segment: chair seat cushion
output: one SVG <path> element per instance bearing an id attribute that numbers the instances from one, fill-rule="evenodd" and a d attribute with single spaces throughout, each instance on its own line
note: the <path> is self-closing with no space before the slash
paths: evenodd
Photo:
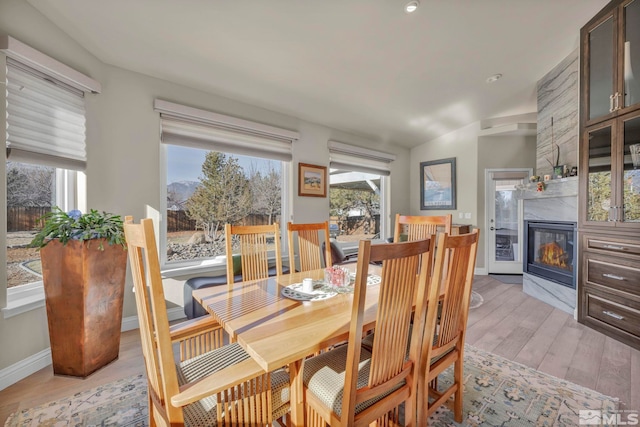
<path id="1" fill-rule="evenodd" d="M 334 412 L 337 416 L 341 416 L 345 377 L 345 369 L 348 345 L 343 345 L 314 357 L 310 358 L 305 361 L 303 372 L 303 383 L 307 393 L 313 393 L 320 401 Z M 369 377 L 371 353 L 365 349 L 361 351 L 357 382 L 357 389 L 367 386 Z M 356 415 L 362 411 L 404 385 L 404 381 L 390 391 L 361 403 L 356 406 Z"/>
<path id="2" fill-rule="evenodd" d="M 195 381 L 208 375 L 245 360 L 251 356 L 237 343 L 233 343 L 184 361 L 177 364 L 178 380 L 180 385 Z M 194 427 L 199 426 L 217 426 L 216 415 L 217 411 L 216 404 L 216 396 L 211 396 L 184 407 L 184 413 L 185 425 Z M 286 413 L 289 409 L 289 374 L 282 369 L 271 373 L 272 401 L 273 418 L 277 419 Z"/>

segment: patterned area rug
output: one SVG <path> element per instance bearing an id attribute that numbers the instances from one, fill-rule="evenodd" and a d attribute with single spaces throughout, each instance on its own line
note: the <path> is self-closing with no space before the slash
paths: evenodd
<path id="1" fill-rule="evenodd" d="M 148 425 L 147 388 L 147 383 L 145 374 L 120 380 L 89 390 L 81 392 L 69 397 L 33 408 L 23 410 L 10 416 L 4 426 L 27 426 L 31 427 L 40 426 L 50 427 L 85 426 L 129 426 L 142 427 Z"/>
<path id="2" fill-rule="evenodd" d="M 580 386 L 556 378 L 467 345 L 465 356 L 464 417 L 462 425 L 455 423 L 451 412 L 444 407 L 429 418 L 429 425 L 438 427 L 459 426 L 510 426 L 514 427 L 535 426 L 579 426 L 579 410 L 599 410 L 605 413 L 613 413 L 618 407 L 617 400 Z M 121 380 L 53 402 L 13 414 L 4 426 L 147 426 L 147 383 L 143 375 Z M 451 377 L 445 371 L 438 382 L 443 388 L 448 385 Z"/>
<path id="3" fill-rule="evenodd" d="M 469 308 L 473 309 L 477 308 L 482 305 L 484 301 L 482 296 L 478 293 L 472 290 L 471 297 Z"/>

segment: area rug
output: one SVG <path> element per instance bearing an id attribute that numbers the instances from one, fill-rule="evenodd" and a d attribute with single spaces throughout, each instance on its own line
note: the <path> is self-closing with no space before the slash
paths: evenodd
<path id="1" fill-rule="evenodd" d="M 535 426 L 551 426 L 562 427 L 579 425 L 579 411 L 600 411 L 604 414 L 614 414 L 618 407 L 617 400 L 580 386 L 548 375 L 467 345 L 465 356 L 463 424 L 454 423 L 452 412 L 445 408 L 440 409 L 429 418 L 428 425 L 438 427 L 461 426 L 467 427 L 484 426 L 510 426 L 514 427 Z M 23 410 L 9 417 L 5 425 L 9 427 L 22 426 L 147 426 L 147 385 L 145 377 L 141 375 L 118 381 L 34 408 Z M 450 376 L 446 371 L 439 377 L 439 386 L 444 387 L 450 384 Z"/>
<path id="2" fill-rule="evenodd" d="M 80 426 L 123 426 L 142 427 L 148 425 L 147 386 L 146 375 L 138 375 L 113 382 L 49 403 L 12 414 L 5 423 L 5 427 L 24 426 L 34 427 L 39 426 L 53 427 Z"/>
<path id="3" fill-rule="evenodd" d="M 472 291 L 471 296 L 469 307 L 470 309 L 474 309 L 477 308 L 482 305 L 484 301 L 482 296 L 478 293 L 474 291 Z"/>

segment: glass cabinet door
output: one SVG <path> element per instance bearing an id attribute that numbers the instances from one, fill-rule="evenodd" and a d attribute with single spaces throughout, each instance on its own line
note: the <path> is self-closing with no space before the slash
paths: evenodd
<path id="1" fill-rule="evenodd" d="M 589 120 L 607 115 L 614 110 L 614 57 L 615 59 L 614 50 L 615 41 L 614 32 L 614 19 L 612 15 L 603 22 L 588 32 L 589 68 L 589 112 L 588 114 Z"/>
<path id="2" fill-rule="evenodd" d="M 623 14 L 624 12 L 625 31 L 623 55 L 623 63 L 624 95 L 624 106 L 627 107 L 640 103 L 640 0 L 633 0 L 624 6 Z"/>
<path id="3" fill-rule="evenodd" d="M 640 116 L 624 121 L 624 138 L 623 177 L 623 210 L 624 214 L 622 220 L 625 222 L 640 222 Z"/>
<path id="4" fill-rule="evenodd" d="M 609 209 L 614 205 L 612 183 L 612 151 L 613 123 L 611 125 L 594 130 L 588 133 L 588 166 L 587 189 L 587 208 L 586 217 L 587 221 L 596 222 L 606 222 L 614 220 L 611 216 L 612 209 Z"/>

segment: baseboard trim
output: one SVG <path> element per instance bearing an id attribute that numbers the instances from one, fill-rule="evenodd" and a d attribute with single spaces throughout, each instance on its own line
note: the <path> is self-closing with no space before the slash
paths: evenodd
<path id="1" fill-rule="evenodd" d="M 0 391 L 12 385 L 34 373 L 52 364 L 51 353 L 50 347 L 22 360 L 4 369 L 0 370 Z"/>
<path id="2" fill-rule="evenodd" d="M 476 275 L 488 275 L 488 271 L 487 268 L 483 267 L 479 268 L 475 268 L 474 273 Z"/>
<path id="3" fill-rule="evenodd" d="M 4 369 L 0 370 L 0 391 L 18 382 L 32 374 L 52 364 L 51 353 L 51 348 L 46 349 L 28 357 Z M 123 332 L 139 328 L 138 316 L 131 316 L 123 319 L 121 330 Z M 174 321 L 186 318 L 182 307 L 176 307 L 167 310 L 169 321 Z"/>

